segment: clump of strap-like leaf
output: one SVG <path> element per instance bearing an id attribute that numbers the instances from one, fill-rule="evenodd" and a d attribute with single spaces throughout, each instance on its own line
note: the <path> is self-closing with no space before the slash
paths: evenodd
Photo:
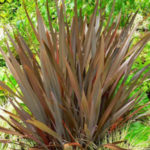
<path id="1" fill-rule="evenodd" d="M 74 15 L 71 26 L 64 22 L 64 2 L 61 8 L 57 7 L 59 29 L 58 33 L 53 29 L 47 0 L 47 12 L 49 23 L 49 30 L 46 28 L 38 7 L 36 12 L 38 25 L 37 30 L 33 25 L 25 6 L 25 11 L 27 15 L 28 19 L 39 42 L 39 52 L 34 55 L 19 32 L 15 37 L 15 41 L 6 29 L 6 32 L 16 51 L 20 59 L 19 63 L 12 54 L 7 41 L 8 52 L 7 56 L 1 48 L 0 50 L 6 61 L 8 67 L 19 85 L 21 92 L 15 93 L 8 87 L 4 83 L 0 82 L 0 86 L 4 89 L 8 90 L 14 97 L 10 101 L 17 113 L 16 115 L 4 110 L 10 117 L 10 122 L 1 116 L 1 118 L 8 122 L 12 128 L 12 130 L 0 127 L 0 131 L 19 136 L 22 138 L 28 138 L 34 140 L 38 145 L 44 149 L 49 149 L 54 147 L 60 149 L 64 147 L 71 146 L 79 147 L 79 149 L 87 149 L 91 142 L 96 143 L 102 139 L 107 132 L 120 125 L 132 117 L 139 109 L 132 113 L 129 113 L 136 103 L 141 100 L 141 96 L 140 91 L 134 95 L 130 96 L 131 92 L 143 82 L 138 80 L 138 78 L 148 66 L 136 72 L 129 85 L 125 84 L 127 79 L 132 70 L 131 68 L 134 61 L 140 53 L 147 42 L 150 38 L 150 32 L 144 36 L 133 46 L 131 46 L 133 34 L 136 30 L 137 25 L 132 26 L 137 13 L 131 17 L 124 28 L 119 31 L 119 27 L 121 14 L 110 27 L 111 14 L 108 19 L 104 28 L 104 15 L 103 10 L 98 10 L 99 1 L 97 0 L 94 11 L 89 22 L 82 17 L 82 10 L 78 16 L 77 10 L 77 5 L 75 0 Z M 26 112 L 16 99 L 21 99 L 31 112 L 31 113 Z M 119 148 L 114 144 L 103 145 L 108 148 L 115 149 Z M 143 76 L 143 80 L 150 74 L 148 73 Z"/>

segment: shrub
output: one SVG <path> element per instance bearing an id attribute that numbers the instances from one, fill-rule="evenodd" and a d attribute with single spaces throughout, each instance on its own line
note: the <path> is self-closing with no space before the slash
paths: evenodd
<path id="1" fill-rule="evenodd" d="M 56 5 L 57 9 L 59 30 L 57 31 L 53 29 L 51 19 L 49 13 L 48 0 L 47 3 L 47 12 L 50 30 L 48 30 L 44 24 L 43 19 L 37 6 L 36 10 L 38 27 L 36 29 L 32 23 L 25 6 L 26 14 L 37 39 L 39 43 L 39 50 L 36 54 L 32 52 L 19 32 L 15 35 L 15 40 L 11 37 L 6 28 L 6 32 L 15 49 L 19 56 L 19 61 L 14 57 L 7 41 L 6 43 L 9 55 L 8 55 L 0 48 L 1 52 L 4 57 L 8 67 L 16 80 L 21 90 L 16 93 L 2 82 L 0 82 L 1 87 L 11 93 L 10 101 L 18 114 L 14 114 L 5 110 L 3 111 L 10 115 L 10 121 L 2 117 L 13 129 L 8 129 L 0 126 L 0 131 L 18 136 L 25 139 L 30 139 L 36 142 L 39 149 L 66 149 L 71 146 L 80 149 L 87 149 L 91 148 L 92 143 L 98 146 L 103 146 L 112 149 L 119 149 L 115 142 L 102 145 L 101 142 L 106 134 L 112 132 L 116 127 L 120 126 L 133 116 L 137 112 L 142 108 L 130 113 L 136 103 L 142 99 L 140 90 L 130 97 L 130 93 L 138 87 L 141 83 L 149 74 L 149 72 L 145 73 L 141 80 L 138 80 L 142 73 L 146 70 L 148 66 L 146 66 L 140 70 L 131 78 L 129 83 L 125 82 L 132 71 L 131 67 L 134 61 L 140 53 L 147 42 L 150 38 L 150 32 L 143 37 L 133 46 L 131 46 L 133 34 L 136 30 L 137 25 L 133 26 L 133 23 L 136 17 L 137 12 L 131 16 L 123 29 L 119 29 L 121 13 L 114 22 L 110 25 L 112 15 L 114 8 L 114 3 L 108 20 L 105 20 L 104 14 L 104 10 L 99 9 L 99 1 L 97 0 L 93 13 L 89 22 L 82 15 L 82 9 L 78 15 L 77 5 L 75 0 L 74 15 L 72 19 L 72 25 L 70 26 L 65 22 L 66 16 L 63 0 L 60 8 Z M 18 99 L 22 101 L 25 105 L 20 105 Z M 26 105 L 28 109 L 24 109 Z M 106 22 L 105 26 L 102 24 Z"/>

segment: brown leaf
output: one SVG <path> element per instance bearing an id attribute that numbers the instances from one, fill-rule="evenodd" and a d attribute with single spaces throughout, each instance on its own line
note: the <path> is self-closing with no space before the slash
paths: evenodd
<path id="1" fill-rule="evenodd" d="M 108 144 L 104 145 L 104 147 L 114 150 L 128 150 L 130 149 L 120 148 L 121 147 L 114 145 L 116 144 Z"/>
<path id="2" fill-rule="evenodd" d="M 33 119 L 31 120 L 27 120 L 27 122 L 33 125 L 43 131 L 49 134 L 60 141 L 61 141 L 61 137 L 54 131 L 48 127 L 48 126 L 37 120 Z"/>
<path id="3" fill-rule="evenodd" d="M 79 102 L 80 105 L 81 97 L 80 88 L 78 84 L 77 78 L 76 77 L 73 73 L 66 59 L 64 59 L 64 63 L 65 62 L 68 73 L 72 87 L 73 88 Z"/>

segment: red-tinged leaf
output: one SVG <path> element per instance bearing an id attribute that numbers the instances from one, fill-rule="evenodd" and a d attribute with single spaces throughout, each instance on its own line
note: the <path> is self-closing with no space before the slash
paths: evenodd
<path id="1" fill-rule="evenodd" d="M 49 55 L 46 54 L 48 54 L 47 51 L 44 50 L 40 52 L 41 68 L 41 72 L 44 78 L 43 82 L 44 88 L 46 92 L 47 97 L 50 98 L 50 91 L 54 91 L 52 92 L 54 93 L 56 97 L 60 104 L 61 102 L 60 96 L 61 96 L 59 83 L 58 80 L 55 69 L 53 67 L 50 58 L 49 60 Z M 44 46 L 43 48 L 45 49 Z"/>
<path id="2" fill-rule="evenodd" d="M 10 70 L 14 76 L 18 83 L 21 89 L 24 96 L 21 98 L 35 116 L 41 120 L 39 121 L 45 122 L 46 118 L 45 113 L 44 115 L 44 111 L 39 102 L 37 99 L 37 98 L 32 89 L 31 86 L 30 86 L 26 76 L 20 67 L 20 66 L 12 54 L 10 52 L 11 58 L 9 59 L 3 51 L 1 48 L 1 51 L 5 59 Z M 32 99 L 32 101 L 29 100 Z"/>
<path id="3" fill-rule="evenodd" d="M 140 76 L 150 65 L 150 64 L 146 66 L 140 70 L 134 75 L 130 81 L 131 82 L 137 80 Z"/>
<path id="4" fill-rule="evenodd" d="M 53 67 L 54 67 L 57 74 L 60 86 L 61 87 L 62 87 L 65 92 L 68 93 L 67 87 L 65 83 L 63 82 L 65 79 L 63 75 L 63 73 L 59 65 L 57 64 L 59 63 L 56 63 L 55 59 L 52 53 L 51 52 L 50 50 L 49 52 L 47 45 L 44 43 L 45 48 L 50 61 Z"/>
<path id="5" fill-rule="evenodd" d="M 23 52 L 24 50 L 24 54 L 25 56 L 27 52 L 27 56 L 30 58 L 26 59 L 28 58 L 25 59 L 29 61 L 28 63 L 28 66 L 32 68 L 32 71 L 33 69 L 40 83 L 42 83 L 42 81 L 39 70 L 38 70 L 40 67 L 37 61 L 36 62 L 35 54 L 32 54 L 31 50 L 29 48 L 23 38 L 19 33 L 18 31 L 19 36 L 17 37 L 16 38 L 17 41 L 19 46 L 20 47 Z"/>
<path id="6" fill-rule="evenodd" d="M 30 68 L 27 67 L 29 66 L 25 66 L 25 69 L 28 75 L 28 77 L 33 88 L 33 89 L 38 97 L 39 97 L 41 105 L 42 105 L 45 110 L 46 114 L 50 117 L 52 116 L 49 107 L 48 109 L 47 100 L 46 102 L 47 96 L 46 98 L 45 92 L 36 78 L 35 74 L 33 72 Z"/>
<path id="7" fill-rule="evenodd" d="M 112 24 L 107 32 L 108 33 L 104 36 L 106 48 L 108 47 L 109 41 L 111 37 L 112 32 L 115 28 L 115 23 L 112 23 Z"/>
<path id="8" fill-rule="evenodd" d="M 22 134 L 26 135 L 30 134 L 28 135 L 34 135 L 34 133 L 30 130 L 26 128 L 20 123 L 11 117 L 10 118 L 11 122 L 15 125 L 13 126 L 16 126 Z"/>
<path id="9" fill-rule="evenodd" d="M 34 54 L 32 54 L 32 52 L 28 45 L 27 46 L 26 42 L 22 36 L 19 31 L 17 31 L 18 35 L 19 36 L 15 36 L 19 39 L 21 45 L 25 52 L 27 52 L 27 53 L 30 58 L 30 59 L 34 58 Z"/>
<path id="10" fill-rule="evenodd" d="M 83 60 L 84 58 L 83 63 L 83 67 L 87 68 L 85 67 L 87 67 L 87 62 L 89 55 L 90 48 L 92 40 L 93 29 L 94 27 L 96 16 L 97 11 L 98 7 L 98 0 L 96 2 L 96 4 L 93 14 L 92 14 L 89 26 L 88 31 L 86 35 L 84 44 L 83 48 L 83 52 L 85 53 Z"/>
<path id="11" fill-rule="evenodd" d="M 25 1 L 23 0 L 23 5 L 26 15 L 31 26 L 34 32 L 34 34 L 35 34 L 37 39 L 40 40 L 39 37 L 39 36 L 35 28 L 34 27 L 34 26 L 29 16 L 25 3 Z"/>
<path id="12" fill-rule="evenodd" d="M 113 0 L 113 4 L 111 10 L 107 23 L 106 27 L 105 28 L 104 35 L 105 33 L 108 29 L 110 24 L 110 22 L 112 18 L 113 12 L 114 12 L 115 4 L 116 0 Z"/>
<path id="13" fill-rule="evenodd" d="M 140 48 L 138 47 L 141 47 L 142 44 L 148 42 L 146 41 L 150 40 L 150 33 L 148 33 L 141 39 L 139 40 L 141 41 L 139 41 L 130 49 L 126 55 L 126 57 L 124 58 L 126 58 L 131 55 L 136 51 Z"/>
<path id="14" fill-rule="evenodd" d="M 59 110 L 59 106 L 58 101 L 55 96 L 53 92 L 50 93 L 50 94 L 53 101 L 53 110 L 55 114 L 55 116 L 53 113 L 53 115 L 55 119 L 56 126 L 56 130 L 59 135 L 63 135 L 64 133 L 64 129 L 62 123 L 62 112 L 60 108 Z"/>
<path id="15" fill-rule="evenodd" d="M 115 30 L 112 35 L 109 41 L 109 43 L 107 49 L 108 49 L 106 53 L 106 57 L 109 52 L 110 48 L 112 45 L 112 44 L 116 37 L 118 29 L 120 24 L 121 18 L 121 14 L 120 12 L 117 23 Z"/>
<path id="16" fill-rule="evenodd" d="M 122 125 L 130 119 L 142 109 L 146 106 L 149 105 L 150 105 L 150 102 L 147 103 L 141 106 L 136 110 L 129 115 L 127 117 L 121 124 Z"/>
<path id="17" fill-rule="evenodd" d="M 117 79 L 116 80 L 110 90 L 109 95 L 108 97 L 112 96 L 112 95 L 116 88 L 124 73 L 122 70 L 118 75 Z"/>
<path id="18" fill-rule="evenodd" d="M 128 150 L 130 149 L 120 148 L 121 147 L 114 145 L 116 144 L 106 144 L 103 146 L 112 150 Z"/>
<path id="19" fill-rule="evenodd" d="M 90 113 L 89 128 L 90 130 L 93 129 L 94 125 L 97 124 L 98 119 L 100 111 L 101 100 L 102 92 L 101 77 L 102 69 L 98 68 L 95 78 L 94 84 L 93 85 L 93 89 L 91 93 L 91 100 L 89 101 Z M 105 59 L 101 60 L 99 60 L 98 65 L 99 66 L 103 65 L 105 63 L 103 62 L 104 60 Z M 104 51 L 104 49 L 100 49 L 103 51 Z"/>
<path id="20" fill-rule="evenodd" d="M 82 111 L 84 118 L 85 116 L 86 123 L 90 122 L 89 121 L 89 110 L 88 101 L 85 95 L 84 91 L 82 91 L 82 95 L 81 104 L 81 113 Z"/>
<path id="21" fill-rule="evenodd" d="M 136 29 L 136 28 L 137 27 L 133 28 L 132 32 L 130 34 L 127 39 L 124 43 L 122 47 L 121 46 L 121 51 L 119 51 L 116 55 L 115 59 L 112 66 L 111 67 L 107 78 L 111 78 L 109 77 L 111 76 L 116 72 L 113 70 L 117 70 L 117 69 L 121 62 L 122 58 L 124 58 L 125 55 L 128 49 L 128 46 L 132 36 Z"/>
<path id="22" fill-rule="evenodd" d="M 78 129 L 78 125 L 76 119 L 75 121 L 75 117 L 71 110 L 69 110 L 70 106 L 66 106 L 66 110 L 64 107 L 60 106 L 60 107 L 62 110 L 64 114 L 65 119 L 66 117 L 65 121 L 66 119 L 66 124 L 68 124 L 69 128 L 71 126 L 72 127 L 71 130 L 73 130 Z"/>
<path id="23" fill-rule="evenodd" d="M 13 123 L 9 121 L 2 116 L 0 114 L 0 118 L 9 124 L 10 126 L 11 127 L 16 131 L 21 134 L 22 134 L 17 127 L 16 127 L 12 124 Z"/>
<path id="24" fill-rule="evenodd" d="M 98 60 L 97 64 L 98 62 L 98 67 L 99 67 L 101 71 L 99 72 L 102 73 L 104 68 L 105 52 L 105 44 L 103 35 L 101 36 L 100 47 L 98 57 L 98 58 L 97 62 Z"/>
<path id="25" fill-rule="evenodd" d="M 95 73 L 97 69 L 99 73 L 97 73 L 98 78 L 102 77 L 101 76 L 102 71 L 103 73 L 104 65 L 104 59 L 105 55 L 104 57 L 105 52 L 105 48 L 103 35 L 102 34 L 100 41 L 100 43 L 94 58 L 93 57 L 93 61 L 89 69 L 85 79 L 85 85 L 86 83 L 85 88 L 89 83 L 88 90 L 88 95 L 89 97 L 89 93 L 90 93 L 93 86 L 93 83 L 97 81 L 94 80 L 96 79 L 96 77 Z"/>
<path id="26" fill-rule="evenodd" d="M 96 45 L 97 47 L 96 42 L 97 44 L 96 33 L 95 28 L 93 28 L 92 39 L 93 39 L 91 44 L 91 48 L 92 58 L 95 56 L 96 50 Z"/>
<path id="27" fill-rule="evenodd" d="M 133 105 L 135 101 L 136 100 L 131 100 L 133 101 L 130 101 L 121 108 L 114 114 L 113 114 L 112 118 L 112 122 L 114 122 L 116 120 L 118 120 L 116 119 L 120 117 L 129 110 Z"/>
<path id="28" fill-rule="evenodd" d="M 40 148 L 29 148 L 29 150 L 43 150 Z"/>
<path id="29" fill-rule="evenodd" d="M 81 30 L 80 25 L 80 20 L 78 19 L 77 0 L 75 0 L 74 3 L 75 3 L 74 6 L 74 10 L 75 14 L 72 20 L 71 37 L 70 35 L 71 39 L 71 44 L 72 50 L 74 55 L 73 56 L 75 63 L 78 56 L 79 57 L 78 62 L 79 60 L 80 68 L 80 74 L 83 70 L 83 65 L 82 67 L 83 63 L 82 56 L 81 48 L 81 44 L 82 40 L 80 40 L 80 30 Z M 81 32 L 81 36 L 82 36 L 82 32 Z"/>
<path id="30" fill-rule="evenodd" d="M 66 36 L 65 25 L 64 20 L 63 9 L 62 6 L 60 10 L 59 23 L 59 60 L 60 66 L 62 69 L 63 73 L 65 73 L 65 66 L 63 58 L 64 57 L 68 56 L 67 55 L 67 51 L 66 40 Z"/>
<path id="31" fill-rule="evenodd" d="M 80 104 L 81 99 L 81 95 L 80 90 L 76 76 L 74 75 L 66 59 L 64 59 L 65 64 L 67 69 L 70 81 L 73 89 L 75 93 L 79 103 Z"/>
<path id="32" fill-rule="evenodd" d="M 31 120 L 27 120 L 27 122 L 38 128 L 43 131 L 49 134 L 53 137 L 60 141 L 61 141 L 61 137 L 54 131 L 48 127 L 48 126 L 37 120 L 33 119 Z"/>
<path id="33" fill-rule="evenodd" d="M 29 148 L 29 150 L 42 150 L 42 148 Z"/>
<path id="34" fill-rule="evenodd" d="M 57 48 L 56 42 L 57 44 L 56 35 L 54 32 L 54 28 L 53 30 L 51 19 L 52 20 L 50 16 L 49 8 L 48 1 L 49 0 L 46 0 L 46 5 L 48 18 L 50 31 L 52 36 L 54 48 L 55 52 L 56 50 L 56 46 Z"/>
<path id="35" fill-rule="evenodd" d="M 131 28 L 133 25 L 133 23 L 137 15 L 138 11 L 136 11 L 136 12 L 131 19 L 126 25 L 122 31 L 120 37 L 120 43 L 123 43 L 125 39 L 126 39 L 128 35 L 130 30 L 131 30 Z M 130 18 L 130 17 L 129 16 L 129 18 Z M 137 25 L 138 25 L 138 24 L 137 23 Z"/>
<path id="36" fill-rule="evenodd" d="M 12 89 L 7 86 L 4 82 L 0 81 L 0 90 L 4 90 L 5 91 L 6 90 L 11 94 L 19 98 L 22 98 L 18 95 L 13 91 L 12 90 Z"/>
<path id="37" fill-rule="evenodd" d="M 29 130 L 31 130 L 31 132 L 35 132 L 35 130 L 30 124 L 26 123 L 26 120 L 31 118 L 31 116 L 26 112 L 22 109 L 21 110 L 21 106 L 20 109 L 15 105 L 13 101 L 10 101 L 12 105 L 15 109 L 19 116 L 14 115 L 9 113 L 10 117 L 16 120 L 18 120 L 17 117 L 20 118 L 18 119 L 23 121 Z M 19 104 L 18 106 L 20 106 Z"/>
<path id="38" fill-rule="evenodd" d="M 18 132 L 11 130 L 1 127 L 0 128 L 0 132 L 4 132 L 4 133 L 18 136 L 24 137 L 24 135 L 19 133 L 20 132 Z"/>
<path id="39" fill-rule="evenodd" d="M 103 126 L 107 120 L 109 116 L 117 102 L 119 97 L 120 96 L 122 91 L 124 87 L 123 88 L 123 84 L 122 84 L 119 89 L 117 93 L 106 108 L 107 109 L 103 112 L 105 113 L 103 114 L 101 119 L 100 120 L 98 124 L 98 126 L 95 137 L 96 137 L 100 134 L 99 133 L 101 130 Z"/>
<path id="40" fill-rule="evenodd" d="M 97 32 L 97 38 L 98 38 L 100 34 L 101 36 L 101 34 L 103 27 L 105 19 L 104 19 L 106 14 L 105 7 L 106 7 L 105 5 L 103 9 L 101 6 L 101 3 L 100 1 L 100 5 L 101 9 L 100 7 L 100 25 Z"/>
<path id="41" fill-rule="evenodd" d="M 3 111 L 13 118 L 20 120 L 20 117 L 19 116 L 12 113 L 6 110 L 2 109 Z"/>
<path id="42" fill-rule="evenodd" d="M 69 135 L 72 141 L 75 142 L 75 138 L 73 136 L 71 132 L 65 123 L 64 121 L 63 124 Z"/>
<path id="43" fill-rule="evenodd" d="M 76 48 L 77 44 L 76 45 L 77 41 L 76 37 L 77 39 L 76 34 L 77 34 L 75 26 L 76 25 L 75 22 L 75 18 L 73 18 L 71 29 L 71 44 L 72 48 L 71 46 L 74 58 L 74 61 L 76 59 L 75 56 L 76 52 Z"/>
<path id="44" fill-rule="evenodd" d="M 43 19 L 38 8 L 38 6 L 36 6 L 37 22 L 38 24 L 38 32 L 40 40 L 40 43 L 42 43 L 42 41 L 46 41 L 45 42 L 48 46 L 48 42 L 46 34 L 45 27 L 43 20 Z"/>
<path id="45" fill-rule="evenodd" d="M 36 128 L 36 130 L 39 136 L 40 136 L 43 141 L 45 145 L 49 145 L 49 140 L 47 134 L 38 128 Z"/>
<path id="46" fill-rule="evenodd" d="M 120 117 L 120 118 L 116 120 L 114 124 L 111 125 L 109 132 L 109 134 L 113 132 L 119 125 L 123 120 L 123 117 Z"/>

